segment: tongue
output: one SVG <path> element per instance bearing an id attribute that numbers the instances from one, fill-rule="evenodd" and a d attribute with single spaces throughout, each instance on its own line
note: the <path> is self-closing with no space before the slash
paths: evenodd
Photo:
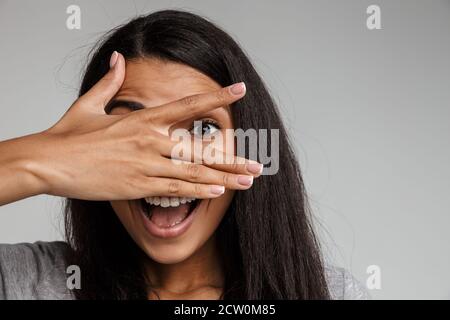
<path id="1" fill-rule="evenodd" d="M 188 204 L 182 204 L 177 207 L 169 207 L 165 208 L 158 206 L 153 206 L 151 210 L 152 215 L 151 216 L 151 221 L 160 227 L 167 228 L 183 220 L 188 214 L 190 205 Z"/>

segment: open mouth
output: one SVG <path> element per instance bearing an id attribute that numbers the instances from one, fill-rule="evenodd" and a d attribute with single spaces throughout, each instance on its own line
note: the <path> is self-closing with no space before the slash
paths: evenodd
<path id="1" fill-rule="evenodd" d="M 140 202 L 141 207 L 146 219 L 153 223 L 156 227 L 169 229 L 170 228 L 174 228 L 184 222 L 192 213 L 201 201 L 200 199 L 180 197 L 148 197 L 150 198 L 141 199 Z"/>

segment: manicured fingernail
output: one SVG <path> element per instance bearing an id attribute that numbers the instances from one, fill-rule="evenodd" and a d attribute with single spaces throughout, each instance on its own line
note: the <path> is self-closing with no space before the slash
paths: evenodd
<path id="1" fill-rule="evenodd" d="M 110 68 L 113 68 L 117 62 L 118 58 L 118 52 L 116 51 L 114 51 L 111 56 L 110 61 Z"/>
<path id="2" fill-rule="evenodd" d="M 219 195 L 223 194 L 225 192 L 225 188 L 224 186 L 214 185 L 210 187 L 210 190 L 212 194 Z"/>
<path id="3" fill-rule="evenodd" d="M 248 171 L 251 173 L 255 174 L 259 174 L 262 173 L 263 169 L 263 165 L 258 163 L 251 163 L 253 164 L 249 164 L 246 166 Z"/>
<path id="4" fill-rule="evenodd" d="M 244 82 L 239 82 L 241 83 L 237 83 L 231 86 L 230 89 L 231 93 L 235 95 L 240 95 L 246 91 L 246 87 Z"/>
<path id="5" fill-rule="evenodd" d="M 253 183 L 253 176 L 239 176 L 238 179 L 238 183 L 244 186 L 251 186 Z"/>

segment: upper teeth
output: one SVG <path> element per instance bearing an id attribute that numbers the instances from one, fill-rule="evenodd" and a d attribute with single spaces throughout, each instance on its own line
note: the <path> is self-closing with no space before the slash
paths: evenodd
<path id="1" fill-rule="evenodd" d="M 176 207 L 180 205 L 181 204 L 189 203 L 195 200 L 196 200 L 196 198 L 188 197 L 162 197 L 157 196 L 153 197 L 146 197 L 145 200 L 148 204 L 164 207 Z"/>

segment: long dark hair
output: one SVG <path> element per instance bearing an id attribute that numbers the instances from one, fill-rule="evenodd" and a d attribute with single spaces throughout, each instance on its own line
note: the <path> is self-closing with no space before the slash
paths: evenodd
<path id="1" fill-rule="evenodd" d="M 278 174 L 260 177 L 249 191 L 236 193 L 229 208 L 216 232 L 220 252 L 225 270 L 224 299 L 329 299 L 329 295 L 321 253 L 311 222 L 310 212 L 298 162 L 291 147 L 276 107 L 263 82 L 242 50 L 231 37 L 212 23 L 195 14 L 173 10 L 164 10 L 134 19 L 107 34 L 104 40 L 97 46 L 87 67 L 79 94 L 85 94 L 109 69 L 109 57 L 115 49 L 127 58 L 152 57 L 185 64 L 202 72 L 224 87 L 243 80 L 247 86 L 247 95 L 233 106 L 232 114 L 236 129 L 279 129 L 279 169 Z M 68 258 L 73 263 L 79 265 L 82 271 L 82 289 L 74 291 L 78 299 L 147 299 L 148 288 L 142 268 L 143 253 L 127 233 L 108 202 L 67 199 L 65 220 L 67 240 L 72 249 Z"/>

